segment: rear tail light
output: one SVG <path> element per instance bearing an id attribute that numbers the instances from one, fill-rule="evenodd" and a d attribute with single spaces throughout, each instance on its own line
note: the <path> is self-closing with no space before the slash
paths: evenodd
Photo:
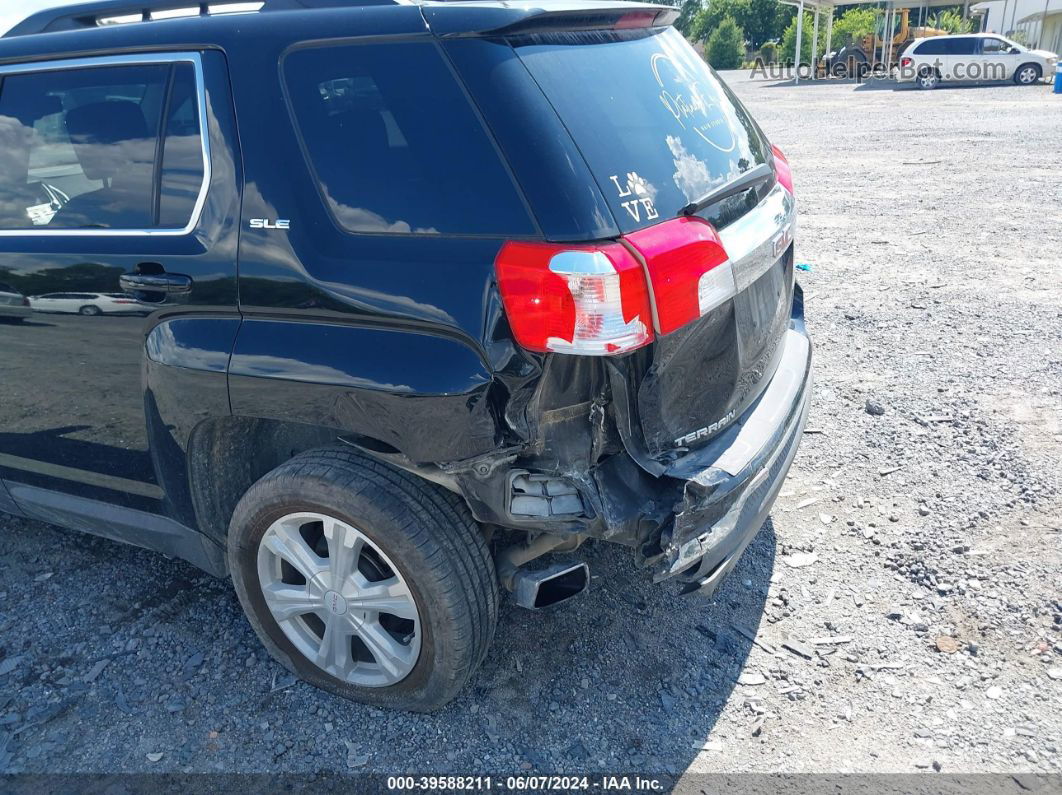
<path id="1" fill-rule="evenodd" d="M 676 330 L 719 306 L 737 293 L 732 267 L 718 235 L 710 224 L 698 217 L 683 217 L 637 231 L 626 236 L 626 240 L 644 259 L 652 287 L 653 298 L 657 313 L 657 329 L 662 335 Z"/>
<path id="2" fill-rule="evenodd" d="M 508 242 L 500 249 L 495 265 L 502 299 L 515 341 L 527 350 L 585 355 L 607 355 L 627 353 L 649 344 L 656 334 L 668 334 L 707 314 L 733 298 L 737 292 L 734 272 L 719 235 L 708 222 L 696 216 L 681 217 L 627 234 L 619 242 L 590 245 Z M 794 195 L 792 174 L 787 158 L 777 147 L 771 147 L 776 180 L 790 195 Z"/>
<path id="3" fill-rule="evenodd" d="M 790 194 L 795 196 L 791 169 L 788 160 L 778 147 L 772 145 L 772 152 L 774 156 L 774 161 L 775 175 L 777 180 Z"/>
<path id="4" fill-rule="evenodd" d="M 625 353 L 648 344 L 653 338 L 649 297 L 641 265 L 622 244 L 614 243 L 592 246 L 577 246 L 508 242 L 499 253 L 495 262 L 499 288 L 514 337 L 522 347 L 538 352 L 558 352 L 585 355 L 603 355 Z"/>
<path id="5" fill-rule="evenodd" d="M 900 66 L 904 68 L 909 67 L 913 64 L 913 59 L 909 57 L 903 57 L 900 62 Z"/>

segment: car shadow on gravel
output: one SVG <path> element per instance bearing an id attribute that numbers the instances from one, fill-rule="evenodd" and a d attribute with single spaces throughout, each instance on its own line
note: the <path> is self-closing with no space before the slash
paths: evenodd
<path id="1" fill-rule="evenodd" d="M 7 772 L 105 772 L 128 771 L 345 773 L 350 772 L 486 773 L 625 771 L 681 775 L 715 734 L 715 725 L 744 667 L 753 636 L 762 616 L 775 556 L 775 532 L 769 520 L 713 597 L 676 597 L 671 586 L 654 585 L 634 565 L 630 550 L 606 543 L 583 548 L 594 578 L 588 593 L 551 612 L 526 612 L 504 596 L 497 633 L 488 658 L 456 701 L 431 716 L 385 711 L 351 703 L 299 682 L 266 655 L 244 618 L 229 584 L 153 553 L 34 522 L 3 517 L 0 569 L 25 573 L 0 594 L 4 632 L 0 654 L 0 770 Z M 750 731 L 757 717 L 751 704 L 741 734 Z"/>
<path id="2" fill-rule="evenodd" d="M 743 668 L 762 615 L 774 563 L 775 533 L 770 519 L 713 597 L 677 596 L 672 585 L 655 585 L 635 567 L 628 549 L 600 543 L 584 552 L 593 576 L 591 591 L 578 600 L 551 613 L 530 613 L 505 600 L 494 646 L 472 687 L 447 712 L 469 712 L 477 704 L 488 747 L 512 748 L 511 761 L 539 772 L 632 769 L 648 772 L 681 774 L 704 748 Z"/>

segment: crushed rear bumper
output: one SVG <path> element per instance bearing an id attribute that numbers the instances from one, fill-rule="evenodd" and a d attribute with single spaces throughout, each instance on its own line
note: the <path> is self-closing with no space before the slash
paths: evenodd
<path id="1" fill-rule="evenodd" d="M 671 523 L 661 532 L 661 554 L 648 561 L 657 582 L 674 578 L 681 583 L 683 593 L 699 592 L 710 593 L 735 565 L 743 551 L 763 525 L 796 454 L 806 419 L 811 393 L 811 345 L 805 330 L 802 315 L 796 314 L 786 334 L 782 355 L 775 375 L 761 396 L 727 432 L 702 449 L 674 463 L 664 476 L 684 481 L 682 502 Z"/>

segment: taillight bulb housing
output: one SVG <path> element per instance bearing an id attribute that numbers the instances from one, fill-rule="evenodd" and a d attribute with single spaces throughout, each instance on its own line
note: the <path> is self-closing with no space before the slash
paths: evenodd
<path id="1" fill-rule="evenodd" d="M 630 352 L 650 343 L 653 336 L 649 297 L 641 265 L 621 243 L 611 243 L 589 246 L 540 243 L 508 242 L 500 250 L 495 263 L 500 293 L 516 343 L 529 350 L 582 355 L 612 355 Z"/>

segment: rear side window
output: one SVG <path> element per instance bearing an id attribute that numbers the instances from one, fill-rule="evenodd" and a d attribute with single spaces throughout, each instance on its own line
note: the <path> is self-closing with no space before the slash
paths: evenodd
<path id="1" fill-rule="evenodd" d="M 628 232 L 676 215 L 680 209 L 767 160 L 769 150 L 763 136 L 740 103 L 674 28 L 664 30 L 598 31 L 539 34 L 510 41 L 520 58 L 552 103 L 580 149 L 623 232 Z"/>
<path id="2" fill-rule="evenodd" d="M 945 45 L 947 40 L 943 39 L 930 39 L 921 43 L 916 50 L 916 54 L 921 55 L 941 55 L 946 53 L 946 49 Z"/>
<path id="3" fill-rule="evenodd" d="M 972 55 L 976 53 L 978 48 L 978 39 L 971 37 L 959 37 L 949 40 L 948 54 L 953 55 Z"/>
<path id="4" fill-rule="evenodd" d="M 0 229 L 108 229 L 183 228 L 188 224 L 204 181 L 205 168 L 193 64 L 183 62 L 97 67 L 8 74 L 0 82 Z"/>
<path id="5" fill-rule="evenodd" d="M 284 59 L 284 73 L 292 111 L 324 199 L 341 227 L 356 233 L 433 234 L 519 236 L 534 235 L 534 229 L 521 200 L 494 147 L 433 42 L 339 45 L 295 50 Z"/>

